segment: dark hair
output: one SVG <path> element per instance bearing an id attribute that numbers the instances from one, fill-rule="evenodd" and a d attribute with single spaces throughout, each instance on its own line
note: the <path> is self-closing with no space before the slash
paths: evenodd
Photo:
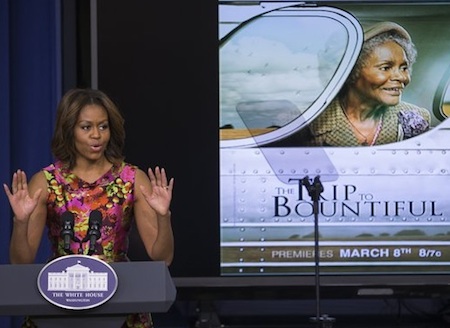
<path id="1" fill-rule="evenodd" d="M 412 70 L 412 66 L 415 62 L 417 57 L 417 51 L 415 45 L 409 40 L 397 33 L 388 31 L 375 36 L 364 42 L 360 53 L 356 63 L 347 80 L 345 84 L 348 86 L 354 84 L 359 77 L 362 69 L 366 64 L 369 57 L 376 48 L 385 43 L 389 41 L 393 41 L 403 48 L 406 54 L 410 68 L 410 72 Z"/>
<path id="2" fill-rule="evenodd" d="M 74 129 L 78 119 L 80 112 L 85 106 L 92 105 L 97 105 L 103 107 L 107 113 L 111 137 L 105 151 L 106 158 L 113 164 L 118 164 L 124 159 L 123 152 L 125 141 L 124 119 L 115 103 L 102 91 L 87 88 L 83 89 L 74 88 L 65 93 L 58 105 L 55 127 L 51 144 L 51 149 L 55 158 L 63 162 L 71 168 L 75 165 L 76 155 L 76 151 L 74 137 Z"/>

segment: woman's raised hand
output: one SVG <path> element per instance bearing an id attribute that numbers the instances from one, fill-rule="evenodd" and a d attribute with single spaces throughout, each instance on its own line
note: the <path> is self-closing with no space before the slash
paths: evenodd
<path id="1" fill-rule="evenodd" d="M 159 215 L 164 216 L 169 215 L 170 205 L 171 201 L 174 182 L 174 178 L 168 179 L 164 168 L 156 166 L 154 172 L 150 167 L 148 170 L 148 174 L 152 188 L 151 193 L 142 186 L 141 185 L 141 190 L 145 198 L 148 203 Z"/>
<path id="2" fill-rule="evenodd" d="M 13 175 L 11 190 L 4 182 L 3 186 L 6 194 L 8 198 L 16 220 L 22 222 L 26 222 L 29 218 L 31 214 L 37 206 L 39 197 L 43 189 L 38 189 L 31 198 L 28 191 L 28 186 L 26 173 L 19 169 Z"/>

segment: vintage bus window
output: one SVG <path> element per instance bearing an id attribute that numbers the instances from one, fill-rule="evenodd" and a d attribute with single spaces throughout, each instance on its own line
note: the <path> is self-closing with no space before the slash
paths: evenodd
<path id="1" fill-rule="evenodd" d="M 447 84 L 447 88 L 445 93 L 444 100 L 442 106 L 442 111 L 446 119 L 447 118 L 450 116 L 450 92 Z"/>
<path id="2" fill-rule="evenodd" d="M 439 121 L 442 121 L 446 119 L 450 116 L 450 68 L 448 68 L 441 80 L 436 91 L 435 97 L 433 103 L 433 108 L 434 114 Z"/>
<path id="3" fill-rule="evenodd" d="M 229 144 L 239 146 L 255 143 L 261 144 L 278 139 L 301 128 L 315 117 L 327 102 L 334 97 L 356 59 L 361 42 L 361 33 L 359 25 L 352 17 L 337 13 L 335 9 L 322 8 L 319 10 L 291 7 L 277 10 L 257 16 L 239 24 L 222 38 L 219 55 L 220 109 L 220 135 L 222 141 L 230 140 Z"/>

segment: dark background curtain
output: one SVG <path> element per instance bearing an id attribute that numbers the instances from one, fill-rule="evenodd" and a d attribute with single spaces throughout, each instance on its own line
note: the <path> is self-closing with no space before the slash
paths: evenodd
<path id="1" fill-rule="evenodd" d="M 29 178 L 40 169 L 51 162 L 50 144 L 56 107 L 61 94 L 61 69 L 60 0 L 0 0 L 0 137 L 1 141 L 0 152 L 0 182 L 10 185 L 13 172 L 19 168 L 25 170 Z M 0 199 L 0 264 L 9 264 L 8 248 L 12 225 L 12 213 L 6 196 L 2 189 Z M 19 327 L 20 318 L 0 316 L 0 328 Z M 45 263 L 48 252 L 48 246 L 44 237 L 41 249 L 36 259 L 36 263 Z"/>
<path id="2" fill-rule="evenodd" d="M 128 162 L 135 164 L 145 171 L 148 167 L 163 166 L 171 177 L 175 177 L 175 190 L 171 204 L 173 229 L 176 243 L 174 260 L 170 267 L 172 277 L 218 277 L 220 259 L 219 218 L 218 121 L 218 99 L 217 8 L 217 1 L 181 1 L 111 0 L 99 0 L 97 9 L 98 25 L 98 87 L 112 97 L 125 116 L 126 139 L 125 155 Z M 147 258 L 145 248 L 133 247 L 132 242 L 136 240 L 132 235 L 129 254 L 132 259 L 143 260 Z M 195 256 L 195 250 L 201 250 L 202 256 Z"/>

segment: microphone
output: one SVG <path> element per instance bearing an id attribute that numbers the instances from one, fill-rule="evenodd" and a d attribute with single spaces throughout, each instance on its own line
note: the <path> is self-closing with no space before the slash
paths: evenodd
<path id="1" fill-rule="evenodd" d="M 311 190 L 311 184 L 308 176 L 306 176 L 302 179 L 302 183 L 306 188 L 309 193 Z"/>
<path id="2" fill-rule="evenodd" d="M 102 215 L 100 211 L 98 210 L 94 210 L 90 213 L 89 220 L 89 226 L 86 238 L 85 239 L 90 241 L 89 251 L 89 255 L 93 254 L 95 251 L 95 242 L 100 238 L 101 234 L 100 229 L 102 225 Z"/>
<path id="3" fill-rule="evenodd" d="M 315 189 L 317 193 L 320 193 L 324 191 L 324 188 L 320 180 L 320 176 L 318 174 L 314 179 L 314 180 L 313 184 L 314 182 Z"/>
<path id="4" fill-rule="evenodd" d="M 314 199 L 318 199 L 319 195 L 324 191 L 324 188 L 320 180 L 320 176 L 318 174 L 313 180 L 312 185 L 308 176 L 306 176 L 302 179 L 302 183 L 308 191 L 309 195 L 310 196 Z"/>
<path id="5" fill-rule="evenodd" d="M 64 240 L 64 249 L 66 253 L 70 253 L 70 241 L 73 239 L 74 235 L 74 215 L 72 212 L 66 211 L 61 216 L 62 225 L 62 229 L 60 235 Z"/>

